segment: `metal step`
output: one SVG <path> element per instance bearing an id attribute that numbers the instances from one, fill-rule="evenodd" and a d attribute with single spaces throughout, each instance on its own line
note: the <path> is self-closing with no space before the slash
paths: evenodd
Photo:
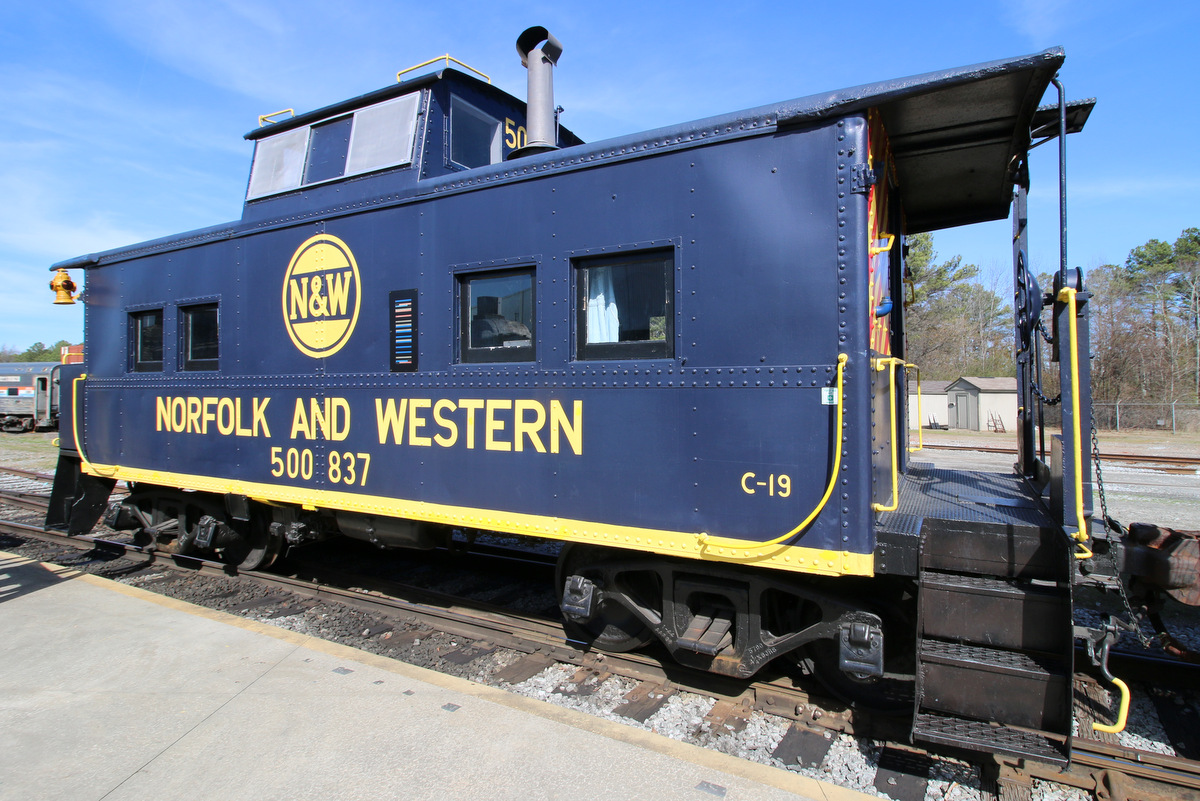
<path id="1" fill-rule="evenodd" d="M 1057 580 L 1067 575 L 1068 557 L 1067 541 L 1058 530 L 1048 527 L 1036 528 L 1026 525 L 1000 525 L 991 522 L 926 519 L 922 528 L 922 567 L 928 569 L 997 576 Z"/>
<path id="2" fill-rule="evenodd" d="M 918 663 L 917 698 L 919 711 L 930 711 L 1065 734 L 1071 730 L 1071 667 L 1050 654 L 1012 651 L 933 639 L 921 639 L 918 645 Z"/>
<path id="3" fill-rule="evenodd" d="M 923 632 L 925 637 L 970 642 L 993 647 L 1053 652 L 1061 649 L 1071 636 L 1071 603 L 1069 594 L 1056 584 L 927 570 L 921 574 L 922 604 L 925 610 Z"/>
<path id="4" fill-rule="evenodd" d="M 1070 743 L 1065 739 L 1049 738 L 1038 733 L 985 722 L 965 719 L 950 715 L 923 712 L 917 714 L 914 720 L 913 733 L 914 740 L 1014 757 L 1031 759 L 1054 764 L 1067 764 Z"/>

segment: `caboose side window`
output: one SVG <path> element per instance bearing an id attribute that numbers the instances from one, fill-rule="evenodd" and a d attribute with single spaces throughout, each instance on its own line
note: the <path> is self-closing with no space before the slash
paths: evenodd
<path id="1" fill-rule="evenodd" d="M 463 362 L 489 362 L 532 361 L 535 357 L 536 324 L 535 319 L 534 270 L 530 268 L 465 276 L 460 282 L 461 356 Z"/>
<path id="2" fill-rule="evenodd" d="M 163 370 L 163 313 L 161 309 L 153 309 L 129 314 L 129 333 L 131 369 L 135 372 L 157 372 Z"/>
<path id="3" fill-rule="evenodd" d="M 387 167 L 403 165 L 411 162 L 418 110 L 421 96 L 418 92 L 362 109 L 355 113 L 353 130 L 346 165 L 346 175 L 353 175 Z"/>
<path id="4" fill-rule="evenodd" d="M 309 128 L 301 128 L 259 140 L 256 146 L 247 199 L 252 199 L 296 188 L 301 184 L 308 145 Z"/>
<path id="5" fill-rule="evenodd" d="M 219 365 L 219 316 L 218 305 L 214 303 L 184 307 L 181 308 L 181 337 L 182 369 L 191 371 L 202 370 L 217 370 Z"/>
<path id="6" fill-rule="evenodd" d="M 674 357 L 673 253 L 660 251 L 577 262 L 576 285 L 577 342 L 576 353 L 578 359 L 669 358 Z"/>
<path id="7" fill-rule="evenodd" d="M 450 143 L 451 161 L 456 165 L 468 168 L 484 166 L 502 161 L 502 142 L 500 122 L 456 96 L 452 97 L 450 121 Z"/>
<path id="8" fill-rule="evenodd" d="M 416 92 L 360 109 L 351 114 L 262 138 L 257 143 L 246 200 L 251 200 L 339 178 L 411 163 L 421 92 Z"/>

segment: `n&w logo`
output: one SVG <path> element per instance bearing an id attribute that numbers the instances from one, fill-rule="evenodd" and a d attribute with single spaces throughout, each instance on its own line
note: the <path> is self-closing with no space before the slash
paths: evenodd
<path id="1" fill-rule="evenodd" d="M 338 238 L 327 234 L 318 234 L 305 241 L 294 253 L 284 278 L 282 296 L 283 318 L 290 338 L 300 351 L 314 358 L 323 358 L 338 352 L 352 335 L 358 317 L 361 297 L 360 275 L 354 257 L 348 246 Z"/>

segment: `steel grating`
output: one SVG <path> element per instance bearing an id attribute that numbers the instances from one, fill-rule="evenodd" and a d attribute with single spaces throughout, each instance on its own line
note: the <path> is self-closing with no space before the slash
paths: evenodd
<path id="1" fill-rule="evenodd" d="M 894 512 L 879 514 L 877 521 L 879 528 L 900 533 L 911 533 L 914 520 L 933 519 L 950 520 L 1036 528 L 1054 528 L 1054 524 L 1040 500 L 1020 477 L 1014 474 L 953 470 L 935 467 L 931 463 L 913 462 L 901 480 L 899 508 Z"/>
<path id="2" fill-rule="evenodd" d="M 1047 675 L 1047 664 L 1058 663 L 1048 655 L 1040 655 L 1036 658 L 1031 654 L 1018 651 L 991 648 L 977 645 L 932 639 L 923 639 L 919 642 L 922 661 L 943 661 L 949 663 L 967 663 L 983 667 Z"/>
<path id="3" fill-rule="evenodd" d="M 913 732 L 914 738 L 926 741 L 1015 756 L 1031 758 L 1052 763 L 1066 763 L 1066 745 L 1034 731 L 1023 730 L 950 716 L 923 712 L 916 715 Z"/>

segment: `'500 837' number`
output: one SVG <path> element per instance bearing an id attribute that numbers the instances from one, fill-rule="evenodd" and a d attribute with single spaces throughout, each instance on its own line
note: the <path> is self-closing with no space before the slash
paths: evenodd
<path id="1" fill-rule="evenodd" d="M 368 453 L 357 453 L 332 451 L 327 455 L 327 478 L 330 483 L 365 486 L 372 456 Z M 280 446 L 271 447 L 270 458 L 272 467 L 271 474 L 276 477 L 300 478 L 309 481 L 314 476 L 314 456 L 311 449 L 284 448 Z"/>

